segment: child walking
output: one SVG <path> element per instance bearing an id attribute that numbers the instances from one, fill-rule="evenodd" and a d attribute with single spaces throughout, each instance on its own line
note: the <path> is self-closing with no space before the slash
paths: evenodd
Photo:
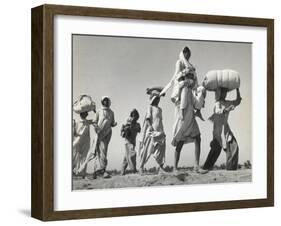
<path id="1" fill-rule="evenodd" d="M 97 126 L 96 133 L 97 131 L 97 142 L 95 151 L 95 155 L 99 162 L 99 165 L 94 174 L 94 179 L 96 178 L 97 174 L 98 174 L 106 178 L 110 177 L 110 175 L 106 172 L 107 162 L 107 156 L 108 146 L 111 139 L 112 133 L 112 127 L 114 127 L 118 124 L 115 122 L 114 113 L 110 108 L 111 104 L 111 101 L 109 97 L 105 96 L 101 99 L 102 108 L 98 110 L 96 114 L 96 118 L 94 122 Z"/>
<path id="2" fill-rule="evenodd" d="M 166 140 L 166 136 L 164 130 L 162 119 L 162 109 L 158 105 L 160 101 L 160 97 L 159 95 L 162 89 L 161 87 L 154 87 L 147 90 L 147 94 L 150 95 L 150 104 L 147 110 L 144 123 L 143 130 L 143 134 L 140 145 L 140 173 L 143 174 L 144 172 L 144 167 L 151 155 L 153 155 L 159 167 L 159 172 L 165 172 L 164 168 L 165 158 Z"/>
<path id="3" fill-rule="evenodd" d="M 219 88 L 216 92 L 216 102 L 214 108 L 214 114 L 209 118 L 213 123 L 213 139 L 210 144 L 210 148 L 211 148 L 203 168 L 208 170 L 212 169 L 220 154 L 222 149 L 226 152 L 226 170 L 237 170 L 238 166 L 238 155 L 239 149 L 238 144 L 230 128 L 228 121 L 230 111 L 234 110 L 241 102 L 242 98 L 241 98 L 239 89 L 235 89 L 237 94 L 236 100 L 231 101 L 225 99 L 227 95 L 228 90 L 225 88 Z"/>
<path id="4" fill-rule="evenodd" d="M 122 165 L 121 174 L 125 176 L 126 170 L 126 169 L 129 165 L 130 171 L 131 169 L 133 173 L 137 173 L 136 166 L 136 153 L 135 149 L 136 143 L 136 138 L 137 134 L 141 132 L 141 127 L 139 123 L 137 122 L 139 118 L 139 114 L 137 110 L 133 109 L 130 114 L 130 116 L 125 125 L 122 125 L 121 132 L 121 136 L 124 138 L 125 142 L 125 154 Z"/>

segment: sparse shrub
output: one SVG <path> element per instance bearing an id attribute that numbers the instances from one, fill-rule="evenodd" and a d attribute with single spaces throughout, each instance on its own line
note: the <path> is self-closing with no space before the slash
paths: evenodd
<path id="1" fill-rule="evenodd" d="M 165 168 L 165 171 L 168 172 L 172 172 L 173 171 L 173 167 L 172 166 L 168 166 L 168 164 Z"/>
<path id="2" fill-rule="evenodd" d="M 248 159 L 245 163 L 244 161 L 244 168 L 247 169 L 251 169 L 252 167 L 251 163 Z"/>

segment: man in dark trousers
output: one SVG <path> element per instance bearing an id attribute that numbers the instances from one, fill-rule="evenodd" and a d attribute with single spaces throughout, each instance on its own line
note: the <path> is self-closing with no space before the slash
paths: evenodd
<path id="1" fill-rule="evenodd" d="M 231 101 L 225 99 L 228 91 L 226 88 L 219 88 L 216 92 L 216 101 L 213 115 L 209 118 L 213 123 L 213 139 L 210 144 L 211 149 L 209 153 L 203 168 L 208 170 L 212 169 L 220 154 L 222 149 L 226 152 L 226 170 L 237 170 L 238 166 L 238 155 L 239 149 L 237 141 L 232 132 L 228 123 L 228 119 L 230 111 L 234 110 L 241 102 L 241 98 L 239 89 L 236 89 L 237 96 L 235 100 Z"/>

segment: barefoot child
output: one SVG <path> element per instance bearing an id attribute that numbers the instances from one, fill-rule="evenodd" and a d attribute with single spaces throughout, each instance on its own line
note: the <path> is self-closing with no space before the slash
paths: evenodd
<path id="1" fill-rule="evenodd" d="M 96 128 L 97 136 L 97 142 L 95 152 L 96 159 L 97 157 L 99 161 L 99 167 L 94 174 L 94 179 L 98 173 L 99 174 L 105 178 L 106 178 L 110 177 L 106 171 L 107 163 L 107 156 L 108 146 L 111 139 L 112 133 L 112 127 L 114 127 L 118 124 L 115 122 L 114 113 L 110 108 L 111 104 L 111 101 L 109 97 L 105 96 L 101 99 L 102 108 L 97 111 L 96 116 L 95 122 L 93 122 L 97 124 L 97 130 Z"/>
<path id="2" fill-rule="evenodd" d="M 140 124 L 136 121 L 139 119 L 139 114 L 137 110 L 133 109 L 130 114 L 130 116 L 125 125 L 122 125 L 121 132 L 121 136 L 124 138 L 125 142 L 125 155 L 123 160 L 121 174 L 125 176 L 127 166 L 129 166 L 130 170 L 134 173 L 136 173 L 136 153 L 135 149 L 136 143 L 136 137 L 137 135 L 141 130 Z"/>
<path id="3" fill-rule="evenodd" d="M 158 106 L 160 99 L 159 95 L 162 89 L 163 88 L 155 87 L 147 90 L 147 92 L 150 96 L 150 104 L 147 111 L 145 118 L 143 129 L 143 135 L 141 140 L 140 149 L 140 173 L 143 174 L 144 170 L 144 166 L 152 154 L 155 159 L 159 167 L 159 172 L 165 172 L 164 167 L 165 158 L 166 140 L 166 136 L 164 132 L 163 124 L 162 119 L 162 109 Z"/>
<path id="4" fill-rule="evenodd" d="M 208 170 L 212 169 L 220 154 L 222 149 L 226 152 L 226 170 L 237 170 L 238 164 L 238 155 L 239 149 L 237 141 L 232 132 L 228 123 L 228 119 L 230 111 L 234 110 L 241 102 L 242 98 L 241 98 L 239 89 L 236 89 L 237 96 L 235 100 L 231 101 L 225 99 L 227 94 L 227 89 L 223 88 L 219 88 L 216 92 L 216 102 L 214 108 L 214 114 L 209 118 L 213 123 L 213 139 L 210 144 L 210 148 L 211 148 L 203 168 Z"/>

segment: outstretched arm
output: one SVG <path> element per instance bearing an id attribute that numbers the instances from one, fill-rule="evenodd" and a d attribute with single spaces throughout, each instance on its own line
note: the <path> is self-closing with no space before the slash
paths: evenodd
<path id="1" fill-rule="evenodd" d="M 178 73 L 180 73 L 180 64 L 178 60 L 176 63 L 176 65 L 175 72 L 172 78 L 169 83 L 165 86 L 163 90 L 161 91 L 160 96 L 164 96 L 166 93 L 170 88 L 173 84 L 175 80 L 178 76 Z"/>

